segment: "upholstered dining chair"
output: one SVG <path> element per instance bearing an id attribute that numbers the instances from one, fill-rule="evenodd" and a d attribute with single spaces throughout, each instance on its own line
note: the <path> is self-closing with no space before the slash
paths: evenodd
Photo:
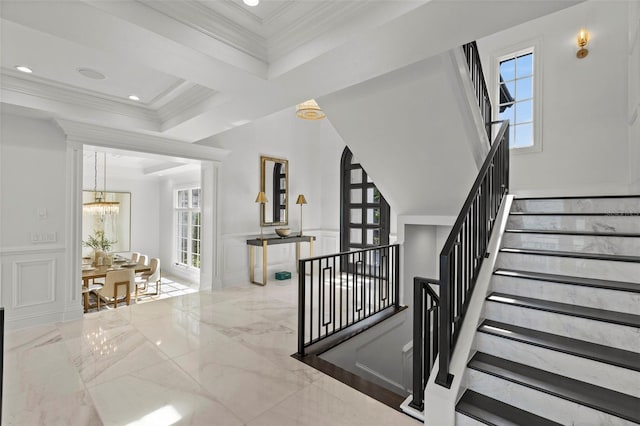
<path id="1" fill-rule="evenodd" d="M 118 301 L 125 301 L 128 306 L 130 303 L 130 297 L 131 289 L 136 286 L 135 279 L 134 270 L 126 268 L 126 269 L 115 270 L 107 272 L 104 286 L 101 288 L 94 291 L 103 300 L 104 304 L 113 304 L 114 308 L 117 308 Z"/>
<path id="2" fill-rule="evenodd" d="M 145 265 L 144 266 L 148 265 L 148 256 L 146 255 L 139 255 L 137 262 L 138 265 L 141 266 Z"/>
<path id="3" fill-rule="evenodd" d="M 138 261 L 140 254 L 139 252 L 132 252 L 131 257 L 131 261 L 136 262 Z"/>
<path id="4" fill-rule="evenodd" d="M 137 304 L 138 299 L 139 291 L 147 292 L 149 283 L 155 283 L 156 289 L 155 293 L 149 293 L 154 296 L 160 294 L 161 279 L 160 266 L 160 259 L 156 258 L 151 258 L 149 263 L 150 271 L 142 273 L 142 275 L 136 277 L 135 300 Z"/>

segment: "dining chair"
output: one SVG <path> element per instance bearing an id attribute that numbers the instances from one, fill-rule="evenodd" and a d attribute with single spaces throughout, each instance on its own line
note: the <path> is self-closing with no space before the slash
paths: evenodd
<path id="1" fill-rule="evenodd" d="M 138 252 L 132 252 L 131 256 L 131 260 L 135 262 L 137 262 L 140 255 L 140 253 Z"/>
<path id="2" fill-rule="evenodd" d="M 131 290 L 136 285 L 134 271 L 133 269 L 121 269 L 107 272 L 104 286 L 101 288 L 94 291 L 102 299 L 105 304 L 112 304 L 116 309 L 119 301 L 125 300 L 128 306 L 130 303 L 130 298 Z"/>
<path id="3" fill-rule="evenodd" d="M 146 255 L 139 255 L 137 262 L 138 265 L 141 266 L 145 265 L 144 266 L 148 265 L 148 256 Z"/>
<path id="4" fill-rule="evenodd" d="M 151 295 L 159 295 L 160 293 L 161 280 L 160 265 L 160 259 L 156 258 L 151 258 L 149 265 L 150 267 L 150 271 L 142 273 L 142 275 L 136 277 L 135 300 L 137 304 L 138 299 L 139 291 L 142 290 L 146 293 L 147 292 L 149 283 L 155 283 L 156 289 L 155 293 L 148 293 Z"/>

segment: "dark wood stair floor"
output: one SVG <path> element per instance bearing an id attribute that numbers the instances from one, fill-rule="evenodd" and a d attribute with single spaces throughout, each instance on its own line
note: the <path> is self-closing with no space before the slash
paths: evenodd
<path id="1" fill-rule="evenodd" d="M 486 396 L 471 390 L 466 390 L 456 406 L 457 411 L 480 422 L 488 425 L 503 426 L 516 426 L 520 425 L 535 426 L 556 426 L 560 424 L 541 417 L 505 403 Z"/>
<path id="2" fill-rule="evenodd" d="M 477 352 L 468 363 L 469 368 L 560 398 L 601 411 L 632 422 L 640 423 L 640 399 L 635 397 L 591 384 L 511 361 L 483 353 Z"/>

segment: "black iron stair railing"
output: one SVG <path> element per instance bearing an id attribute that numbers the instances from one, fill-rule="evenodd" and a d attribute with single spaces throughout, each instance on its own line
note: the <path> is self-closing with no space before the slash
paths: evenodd
<path id="1" fill-rule="evenodd" d="M 399 244 L 395 244 L 299 260 L 298 291 L 298 355 L 305 356 L 309 347 L 329 338 L 354 325 L 390 308 L 400 309 L 399 300 Z"/>
<path id="2" fill-rule="evenodd" d="M 438 285 L 438 280 L 414 277 L 413 345 L 413 387 L 412 400 L 408 405 L 422 412 L 424 405 L 424 392 L 430 372 L 438 354 L 439 305 L 439 297 L 430 285 Z"/>
<path id="3" fill-rule="evenodd" d="M 497 133 L 488 156 L 480 170 L 471 190 L 440 254 L 440 280 L 418 278 L 414 279 L 414 315 L 413 324 L 414 330 L 413 351 L 413 394 L 410 406 L 419 410 L 423 409 L 424 391 L 435 360 L 439 355 L 436 383 L 447 388 L 451 386 L 453 376 L 450 372 L 450 363 L 483 260 L 488 256 L 487 248 L 493 227 L 504 196 L 508 193 L 509 183 L 509 142 L 508 121 L 503 121 Z M 430 284 L 436 284 L 440 287 L 438 294 L 431 288 Z M 433 317 L 435 311 L 437 319 Z"/>
<path id="4" fill-rule="evenodd" d="M 491 123 L 493 119 L 492 114 L 492 107 L 481 63 L 476 41 L 473 41 L 462 46 L 467 62 L 471 81 L 474 87 L 476 96 L 482 117 L 484 121 L 489 142 L 492 140 L 491 129 Z"/>

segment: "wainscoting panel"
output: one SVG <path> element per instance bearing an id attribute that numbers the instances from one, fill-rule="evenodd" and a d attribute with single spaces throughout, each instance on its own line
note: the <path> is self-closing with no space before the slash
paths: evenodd
<path id="1" fill-rule="evenodd" d="M 71 296 L 76 285 L 80 288 L 81 282 L 73 283 L 69 282 L 65 268 L 66 262 L 66 247 L 59 245 L 44 246 L 38 245 L 21 247 L 4 247 L 0 249 L 0 306 L 5 307 L 7 329 L 14 329 L 78 318 L 82 317 L 82 309 L 81 300 L 71 300 Z"/>
<path id="2" fill-rule="evenodd" d="M 50 303 L 55 302 L 56 267 L 56 260 L 53 258 L 28 261 L 13 261 L 13 268 L 12 286 L 13 300 L 12 308 L 21 308 Z"/>

